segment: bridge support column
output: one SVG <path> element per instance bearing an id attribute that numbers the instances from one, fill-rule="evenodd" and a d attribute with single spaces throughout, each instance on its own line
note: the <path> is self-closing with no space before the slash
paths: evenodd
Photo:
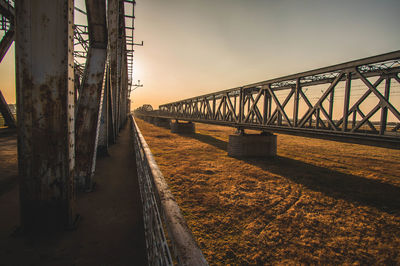
<path id="1" fill-rule="evenodd" d="M 155 117 L 153 122 L 154 122 L 155 125 L 161 127 L 170 128 L 170 119 L 165 118 L 161 118 Z"/>
<path id="2" fill-rule="evenodd" d="M 15 2 L 17 27 L 15 52 L 16 56 L 16 83 L 18 127 L 18 150 L 21 226 L 24 231 L 60 230 L 73 225 L 75 218 L 74 166 L 75 162 L 74 107 L 73 12 L 74 4 L 73 0 L 35 1 L 27 1 L 19 0 Z"/>
<path id="3" fill-rule="evenodd" d="M 82 82 L 82 86 L 76 113 L 76 162 L 75 171 L 78 188 L 90 191 L 93 187 L 93 176 L 95 168 L 98 138 L 101 107 L 101 95 L 103 88 L 103 81 L 107 56 L 107 41 L 106 12 L 106 0 L 97 1 L 89 0 L 85 2 L 88 15 L 88 26 L 90 42 L 85 72 Z"/>
<path id="4" fill-rule="evenodd" d="M 241 134 L 229 135 L 228 152 L 228 156 L 235 157 L 270 157 L 276 155 L 277 147 L 277 136 L 273 134 L 264 132 L 260 134 L 245 134 L 243 130 Z"/>
<path id="5" fill-rule="evenodd" d="M 149 123 L 151 123 L 151 117 L 149 116 L 144 116 L 144 120 Z"/>
<path id="6" fill-rule="evenodd" d="M 195 124 L 191 122 L 184 123 L 176 121 L 171 121 L 170 125 L 171 131 L 172 133 L 185 134 L 191 134 L 195 133 Z"/>
<path id="7" fill-rule="evenodd" d="M 153 117 L 149 116 L 147 116 L 146 119 L 147 122 L 153 124 Z"/>

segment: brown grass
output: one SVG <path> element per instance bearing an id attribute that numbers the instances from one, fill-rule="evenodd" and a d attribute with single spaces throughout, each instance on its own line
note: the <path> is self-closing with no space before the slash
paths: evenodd
<path id="1" fill-rule="evenodd" d="M 214 265 L 239 264 L 380 264 L 400 264 L 400 151 L 352 144 L 284 135 L 278 135 L 278 157 L 271 159 L 238 159 L 228 157 L 226 150 L 228 135 L 233 133 L 235 129 L 210 125 L 196 124 L 196 135 L 186 136 L 173 134 L 167 129 L 157 127 L 138 119 L 136 120 L 186 218 L 190 228 L 210 264 Z"/>

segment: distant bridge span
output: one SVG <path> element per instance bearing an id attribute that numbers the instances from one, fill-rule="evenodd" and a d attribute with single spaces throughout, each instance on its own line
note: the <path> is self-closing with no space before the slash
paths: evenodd
<path id="1" fill-rule="evenodd" d="M 393 52 L 348 62 L 279 78 L 264 81 L 161 105 L 158 110 L 151 111 L 139 108 L 135 111 L 136 115 L 149 116 L 228 126 L 235 127 L 239 129 L 252 129 L 343 141 L 400 149 L 400 80 L 399 76 L 400 66 L 400 51 Z"/>

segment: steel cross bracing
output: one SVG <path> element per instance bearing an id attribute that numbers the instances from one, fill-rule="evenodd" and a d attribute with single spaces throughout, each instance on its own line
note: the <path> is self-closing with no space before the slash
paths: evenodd
<path id="1" fill-rule="evenodd" d="M 12 44 L 14 40 L 15 34 L 15 24 L 14 20 L 15 14 L 14 6 L 15 4 L 13 0 L 0 0 L 0 34 L 1 38 L 0 43 L 0 62 L 2 61 L 5 55 Z"/>
<path id="2" fill-rule="evenodd" d="M 231 126 L 239 128 L 246 128 L 333 139 L 400 148 L 400 115 L 399 111 L 400 103 L 400 80 L 399 76 L 400 64 L 400 51 L 393 52 L 287 76 L 260 82 L 167 104 L 160 106 L 158 111 L 144 112 L 145 114 L 170 118 Z"/>
<path id="3" fill-rule="evenodd" d="M 75 6 L 75 12 L 86 17 L 87 25 L 74 24 L 74 55 L 76 118 L 76 155 L 77 159 L 76 170 L 78 178 L 87 187 L 91 186 L 91 180 L 95 167 L 95 157 L 97 153 L 107 153 L 108 143 L 114 143 L 121 127 L 125 122 L 130 108 L 129 99 L 129 82 L 132 71 L 132 60 L 130 43 L 133 42 L 133 26 L 126 27 L 126 25 L 133 25 L 135 1 L 117 0 L 101 1 L 102 3 L 86 0 L 86 9 Z"/>

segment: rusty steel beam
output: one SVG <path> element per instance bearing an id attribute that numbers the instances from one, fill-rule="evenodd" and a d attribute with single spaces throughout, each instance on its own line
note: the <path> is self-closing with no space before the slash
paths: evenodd
<path id="1" fill-rule="evenodd" d="M 109 65 L 107 67 L 107 72 L 106 85 L 108 89 L 107 90 L 107 122 L 108 130 L 107 128 L 108 143 L 111 144 L 115 143 L 115 133 L 114 126 L 115 128 L 114 121 L 114 114 L 112 92 L 112 86 L 110 73 L 111 71 Z"/>
<path id="2" fill-rule="evenodd" d="M 3 116 L 6 125 L 10 128 L 15 128 L 16 126 L 16 122 L 14 117 L 0 89 L 0 111 Z"/>
<path id="3" fill-rule="evenodd" d="M 73 32 L 73 12 L 74 4 L 73 0 L 16 0 L 16 7 L 16 74 L 16 82 L 18 129 L 18 149 L 20 196 L 21 226 L 25 231 L 59 229 L 71 226 L 75 220 L 74 195 L 74 91 Z"/>
<path id="4" fill-rule="evenodd" d="M 15 36 L 15 32 L 13 28 L 12 28 L 8 30 L 3 37 L 0 42 L 0 63 L 1 63 L 8 50 L 11 46 L 14 40 Z"/>
<path id="5" fill-rule="evenodd" d="M 8 20 L 13 21 L 15 16 L 15 10 L 13 6 L 7 1 L 3 0 L 0 0 L 0 14 L 7 18 Z"/>
<path id="6" fill-rule="evenodd" d="M 112 117 L 113 133 L 110 137 L 114 143 L 118 134 L 118 106 L 119 86 L 117 69 L 118 63 L 119 30 L 120 16 L 120 0 L 108 0 L 108 23 L 109 53 L 110 79 L 111 85 L 111 109 Z"/>
<path id="7" fill-rule="evenodd" d="M 83 77 L 82 86 L 77 108 L 76 123 L 76 177 L 81 188 L 89 189 L 93 186 L 92 178 L 95 168 L 95 160 L 98 137 L 98 126 L 101 103 L 101 94 L 103 86 L 103 80 L 107 55 L 107 44 L 106 7 L 106 1 L 86 0 L 86 6 L 88 23 L 89 37 L 89 47 L 85 73 Z"/>
<path id="8" fill-rule="evenodd" d="M 8 50 L 11 46 L 14 40 L 15 36 L 14 22 L 15 14 L 15 10 L 13 6 L 7 1 L 3 0 L 0 0 L 0 15 L 4 17 L 9 23 L 9 29 L 6 25 L 6 28 L 3 30 L 7 30 L 0 42 L 0 63 L 1 63 Z"/>
<path id="9" fill-rule="evenodd" d="M 108 108 L 109 88 L 108 83 L 109 85 L 109 81 L 108 68 L 105 74 L 103 87 L 101 95 L 101 103 L 99 119 L 98 131 L 99 131 L 98 135 L 97 152 L 97 156 L 101 156 L 108 155 L 108 145 L 109 141 L 108 134 L 108 126 L 109 120 L 108 122 L 109 114 L 108 116 L 109 111 Z"/>
<path id="10" fill-rule="evenodd" d="M 121 124 L 120 126 L 121 128 L 126 121 L 127 117 L 127 103 L 128 83 L 128 78 L 127 61 L 125 56 L 123 56 L 121 62 L 122 62 L 120 82 L 121 86 L 120 92 L 121 90 L 120 115 L 120 122 Z"/>

